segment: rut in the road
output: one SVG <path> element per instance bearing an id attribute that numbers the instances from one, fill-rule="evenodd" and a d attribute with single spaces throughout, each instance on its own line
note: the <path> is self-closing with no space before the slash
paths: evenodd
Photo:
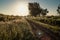
<path id="1" fill-rule="evenodd" d="M 48 29 L 45 28 L 34 22 L 28 19 L 27 20 L 30 24 L 32 26 L 32 30 L 39 29 L 41 30 L 46 34 L 51 37 L 51 40 L 59 40 L 58 36 L 56 36 L 53 32 Z"/>

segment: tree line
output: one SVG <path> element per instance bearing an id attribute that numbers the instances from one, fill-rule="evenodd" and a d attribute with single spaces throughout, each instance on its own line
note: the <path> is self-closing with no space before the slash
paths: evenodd
<path id="1" fill-rule="evenodd" d="M 42 6 L 38 5 L 40 4 L 36 2 L 32 3 L 29 3 L 29 7 L 28 5 L 29 9 L 29 12 L 31 16 L 35 16 L 35 18 L 38 14 L 40 17 L 40 15 L 44 16 L 48 13 L 50 12 L 46 9 L 48 8 L 44 9 L 40 7 Z M 60 6 L 59 4 L 57 11 L 59 14 L 60 16 Z"/>

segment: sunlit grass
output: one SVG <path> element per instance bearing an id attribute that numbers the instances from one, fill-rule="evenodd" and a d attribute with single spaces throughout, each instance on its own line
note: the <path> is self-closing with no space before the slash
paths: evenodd
<path id="1" fill-rule="evenodd" d="M 13 20 L 6 22 L 8 21 L 2 22 L 0 22 L 0 40 L 30 40 L 35 39 L 31 30 L 31 29 L 25 19 L 24 21 L 24 18 L 20 19 L 19 19 L 20 18 Z"/>
<path id="2" fill-rule="evenodd" d="M 60 28 L 60 27 L 56 26 L 54 26 L 44 23 L 43 23 L 38 20 L 44 19 L 48 19 L 46 18 L 35 17 L 31 18 L 32 17 L 28 18 L 29 19 L 34 22 L 40 25 L 41 26 L 46 28 L 54 32 L 55 33 L 59 32 Z"/>

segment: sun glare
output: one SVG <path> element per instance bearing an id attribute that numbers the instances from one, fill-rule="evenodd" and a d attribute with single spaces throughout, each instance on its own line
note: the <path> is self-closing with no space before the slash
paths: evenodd
<path id="1" fill-rule="evenodd" d="M 18 11 L 20 16 L 24 16 L 28 15 L 28 11 L 29 13 L 28 8 L 28 4 L 20 3 L 18 9 L 17 7 L 18 10 L 16 11 Z"/>

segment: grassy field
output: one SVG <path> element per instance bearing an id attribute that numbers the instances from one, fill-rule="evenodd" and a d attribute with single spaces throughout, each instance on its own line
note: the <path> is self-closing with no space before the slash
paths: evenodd
<path id="1" fill-rule="evenodd" d="M 21 17 L 15 16 L 8 16 L 8 19 L 7 16 L 0 16 L 0 40 L 34 40 L 35 39 L 33 35 L 33 31 L 32 33 L 31 28 L 25 19 Z M 1 17 L 2 17 L 2 18 L 1 19 Z M 14 19 L 13 20 L 13 18 L 14 18 Z"/>
<path id="2" fill-rule="evenodd" d="M 60 27 L 60 17 L 59 16 L 56 16 L 52 17 L 29 17 L 32 19 L 43 23 L 48 24 L 53 26 L 57 26 Z"/>
<path id="3" fill-rule="evenodd" d="M 31 28 L 31 25 L 30 26 L 26 19 L 25 19 L 25 17 L 21 17 L 21 16 L 13 16 L 12 14 L 10 17 L 9 15 L 2 15 L 2 14 L 0 14 L 0 40 L 39 40 L 35 38 L 34 34 L 33 33 L 32 30 L 31 30 L 32 28 Z M 28 19 L 30 19 L 38 24 L 42 25 L 43 27 L 45 27 L 45 28 L 49 29 L 55 33 L 59 34 L 60 32 L 59 31 L 60 31 L 60 27 L 59 24 L 56 23 L 57 21 L 60 22 L 60 18 L 52 17 L 50 18 L 50 17 L 27 17 Z M 56 21 L 56 20 L 58 20 Z M 53 22 L 55 22 L 53 23 Z M 54 24 L 55 23 L 55 24 Z"/>
<path id="4" fill-rule="evenodd" d="M 27 18 L 30 19 L 38 24 L 39 24 L 46 28 L 51 30 L 52 31 L 57 34 L 60 34 L 60 23 L 59 25 L 60 21 L 60 17 L 49 17 L 51 18 L 45 17 L 31 17 Z"/>

